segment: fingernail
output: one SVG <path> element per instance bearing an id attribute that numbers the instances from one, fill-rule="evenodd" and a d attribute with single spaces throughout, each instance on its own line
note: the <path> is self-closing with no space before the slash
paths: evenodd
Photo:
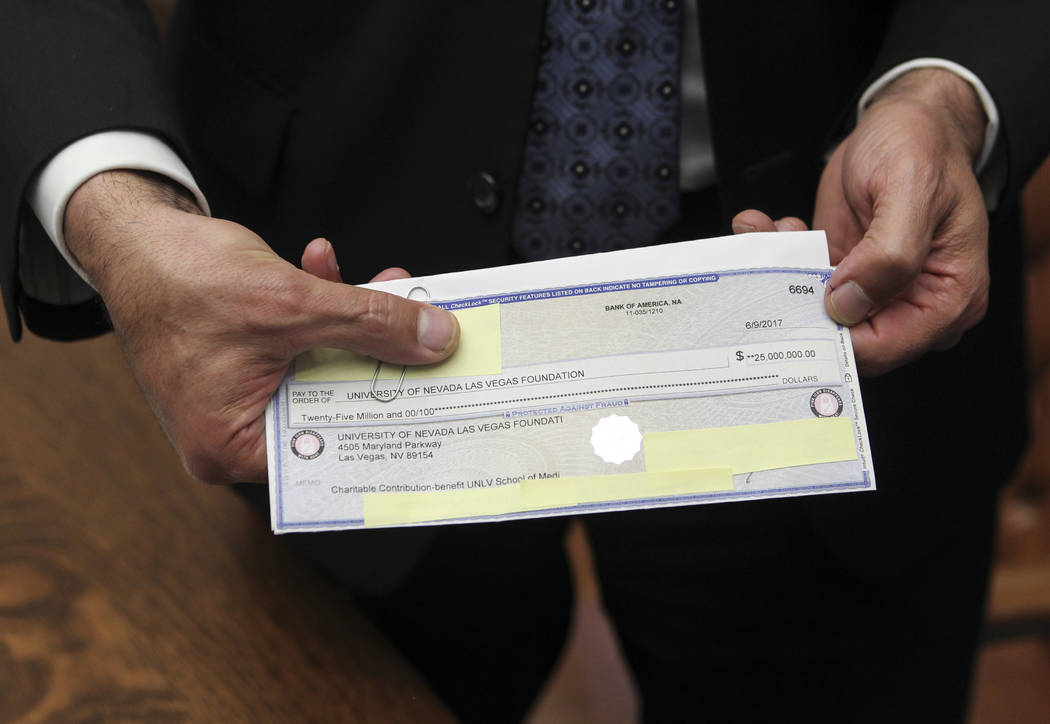
<path id="1" fill-rule="evenodd" d="M 417 331 L 419 343 L 425 347 L 434 351 L 443 352 L 449 349 L 458 338 L 459 330 L 458 322 L 452 314 L 436 307 L 426 305 L 420 312 Z"/>
<path id="2" fill-rule="evenodd" d="M 327 264 L 330 270 L 337 273 L 340 270 L 333 245 L 325 238 L 325 243 L 327 244 L 326 257 Z"/>
<path id="3" fill-rule="evenodd" d="M 749 233 L 757 231 L 757 227 L 753 225 L 734 221 L 732 224 L 732 228 L 733 232 L 737 234 L 742 233 Z"/>
<path id="4" fill-rule="evenodd" d="M 846 326 L 851 326 L 867 318 L 873 307 L 873 302 L 859 285 L 853 281 L 848 282 L 834 290 L 828 299 L 828 310 L 833 319 Z"/>

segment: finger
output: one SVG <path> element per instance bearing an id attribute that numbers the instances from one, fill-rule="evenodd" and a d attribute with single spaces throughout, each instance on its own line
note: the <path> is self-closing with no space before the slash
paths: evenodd
<path id="1" fill-rule="evenodd" d="M 960 279 L 945 276 L 925 275 L 917 282 L 918 288 L 892 300 L 867 319 L 851 327 L 850 331 L 859 373 L 866 376 L 882 374 L 913 360 L 932 349 L 946 350 L 958 343 L 965 331 L 981 320 L 987 307 L 988 276 L 978 270 L 976 274 L 965 275 Z"/>
<path id="2" fill-rule="evenodd" d="M 458 321 L 452 314 L 437 307 L 383 292 L 347 285 L 322 284 L 311 279 L 308 288 L 289 295 L 289 312 L 299 321 L 289 326 L 294 353 L 322 347 L 346 349 L 395 364 L 429 364 L 443 360 L 457 348 L 460 332 Z"/>
<path id="3" fill-rule="evenodd" d="M 309 243 L 304 250 L 302 257 L 302 266 L 303 270 L 321 279 L 333 282 L 341 283 L 342 279 L 334 249 L 329 241 L 323 238 L 316 238 Z"/>
<path id="4" fill-rule="evenodd" d="M 772 219 L 766 214 L 755 209 L 748 209 L 737 214 L 732 221 L 732 229 L 735 234 L 755 232 L 768 232 L 775 231 L 776 227 Z"/>
<path id="5" fill-rule="evenodd" d="M 862 374 L 879 374 L 890 370 L 932 349 L 947 349 L 958 343 L 964 332 L 979 322 L 987 311 L 989 280 L 987 261 L 987 215 L 975 183 L 969 201 L 956 206 L 953 218 L 937 231 L 939 243 L 953 246 L 946 254 L 944 247 L 924 261 L 924 271 L 907 290 L 879 309 L 865 321 L 850 328 L 859 369 Z"/>
<path id="6" fill-rule="evenodd" d="M 911 206 L 902 196 L 898 196 L 876 207 L 871 223 L 861 240 L 843 259 L 829 281 L 825 301 L 828 314 L 841 325 L 852 326 L 868 318 L 916 278 L 929 251 L 931 229 L 921 215 L 921 209 Z"/>
<path id="7" fill-rule="evenodd" d="M 808 231 L 808 226 L 804 221 L 796 217 L 785 217 L 775 221 L 775 227 L 777 231 Z"/>
<path id="8" fill-rule="evenodd" d="M 883 374 L 919 357 L 931 348 L 940 346 L 934 340 L 949 339 L 943 320 L 934 310 L 901 300 L 894 300 L 869 319 L 853 326 L 850 330 L 858 371 L 862 376 L 875 376 Z"/>
<path id="9" fill-rule="evenodd" d="M 241 429 L 221 448 L 212 447 L 214 440 L 205 441 L 181 439 L 177 444 L 177 450 L 185 468 L 196 479 L 207 484 L 224 485 L 235 483 L 266 483 L 268 478 L 264 418 L 260 416 Z"/>
<path id="10" fill-rule="evenodd" d="M 393 267 L 385 269 L 374 276 L 370 281 L 370 283 L 399 279 L 411 278 L 411 274 L 405 269 L 398 267 Z"/>

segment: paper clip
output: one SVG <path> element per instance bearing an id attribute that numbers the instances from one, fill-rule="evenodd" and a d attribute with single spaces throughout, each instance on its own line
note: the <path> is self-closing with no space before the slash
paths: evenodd
<path id="1" fill-rule="evenodd" d="M 402 391 L 407 372 L 408 365 L 403 365 L 397 388 L 390 396 L 382 396 L 376 392 L 376 384 L 383 362 L 377 361 L 369 392 L 371 397 L 378 402 L 388 403 L 393 401 L 399 397 Z M 414 286 L 405 297 L 412 300 L 412 294 L 418 290 L 423 292 L 426 296 L 426 300 L 430 300 L 430 294 L 428 290 L 421 286 Z"/>

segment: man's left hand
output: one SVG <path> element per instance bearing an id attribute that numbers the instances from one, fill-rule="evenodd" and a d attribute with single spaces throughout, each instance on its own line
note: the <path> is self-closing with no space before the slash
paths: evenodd
<path id="1" fill-rule="evenodd" d="M 868 375 L 882 374 L 931 350 L 952 347 L 964 332 L 982 319 L 987 308 L 989 280 L 987 256 L 988 222 L 984 200 L 973 170 L 974 159 L 981 149 L 986 118 L 973 88 L 957 75 L 941 69 L 923 69 L 909 72 L 886 87 L 864 111 L 854 131 L 836 148 L 819 181 L 813 227 L 827 231 L 831 263 L 838 267 L 827 285 L 825 303 L 830 317 L 850 327 L 860 373 Z M 774 221 L 759 211 L 747 210 L 733 220 L 734 231 L 765 231 L 806 228 L 797 218 Z"/>

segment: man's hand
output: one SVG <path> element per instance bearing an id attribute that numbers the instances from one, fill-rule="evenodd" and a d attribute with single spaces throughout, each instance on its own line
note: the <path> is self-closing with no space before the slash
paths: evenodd
<path id="1" fill-rule="evenodd" d="M 145 174 L 118 171 L 99 174 L 78 189 L 67 207 L 65 229 L 66 242 L 106 302 L 117 335 L 143 391 L 191 475 L 206 482 L 265 481 L 266 465 L 263 412 L 295 355 L 320 346 L 347 349 L 398 364 L 425 364 L 442 360 L 454 351 L 459 339 L 459 325 L 451 314 L 432 306 L 342 284 L 331 244 L 315 239 L 304 254 L 304 272 L 281 259 L 253 232 L 232 222 L 204 217 L 178 188 Z M 381 279 L 404 275 L 403 269 L 384 272 Z"/>
<path id="2" fill-rule="evenodd" d="M 863 113 L 854 131 L 837 147 L 823 173 L 817 195 L 813 227 L 827 231 L 831 263 L 838 266 L 827 287 L 825 301 L 828 313 L 837 321 L 850 327 L 860 373 L 870 375 L 882 374 L 930 350 L 952 347 L 965 331 L 983 318 L 988 302 L 987 212 L 972 166 L 982 146 L 985 117 L 974 90 L 963 79 L 943 69 L 922 69 L 906 74 L 884 89 Z M 751 209 L 734 218 L 735 231 L 805 228 L 797 219 L 774 221 Z"/>

